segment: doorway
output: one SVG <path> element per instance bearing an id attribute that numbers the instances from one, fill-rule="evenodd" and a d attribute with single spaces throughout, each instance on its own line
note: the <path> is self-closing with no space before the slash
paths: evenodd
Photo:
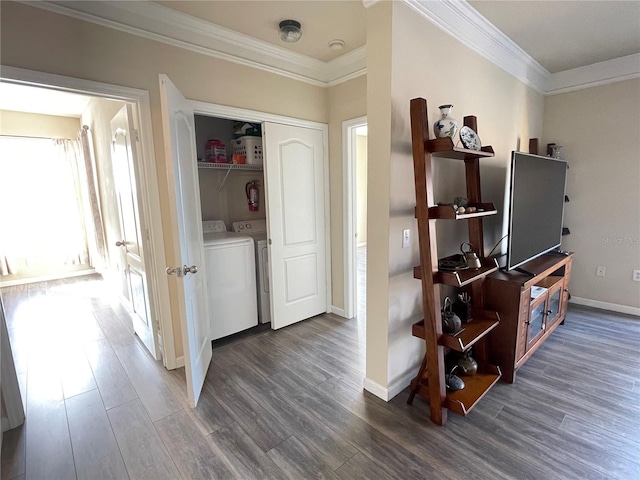
<path id="1" fill-rule="evenodd" d="M 367 117 L 361 117 L 343 122 L 343 160 L 344 196 L 344 289 L 345 317 L 350 318 L 357 317 L 358 323 L 363 329 L 366 324 L 366 274 L 367 252 Z"/>
<path id="2" fill-rule="evenodd" d="M 164 246 L 162 242 L 160 217 L 152 139 L 148 92 L 138 90 L 9 67 L 3 67 L 1 85 L 22 89 L 29 93 L 25 96 L 12 98 L 15 104 L 1 106 L 7 110 L 15 111 L 19 110 L 57 116 L 76 117 L 79 126 L 86 122 L 91 123 L 91 116 L 97 110 L 92 110 L 86 118 L 82 116 L 89 102 L 108 104 L 116 111 L 124 105 L 129 105 L 136 131 L 130 133 L 138 139 L 139 158 L 132 167 L 139 201 L 140 231 L 146 232 L 143 242 L 146 255 L 145 264 L 153 272 L 148 272 L 145 279 L 148 283 L 148 293 L 144 303 L 154 320 L 149 325 L 154 331 L 146 343 L 151 345 L 149 352 L 156 360 L 161 355 L 158 346 L 164 339 L 163 362 L 167 368 L 175 368 L 175 355 L 171 325 L 166 329 L 165 323 L 170 321 L 167 284 L 165 278 L 151 273 L 164 267 Z M 101 189 L 102 194 L 98 200 L 104 200 L 105 193 L 114 190 L 112 175 L 105 175 L 110 179 L 100 178 L 108 184 Z M 101 123 L 107 135 L 105 151 L 109 152 L 111 144 L 109 118 Z M 111 165 L 110 153 L 103 154 L 105 165 Z M 110 280 L 109 269 L 105 267 L 101 272 Z M 87 148 L 93 150 L 98 143 L 90 141 Z M 99 219 L 105 220 L 104 209 Z"/>

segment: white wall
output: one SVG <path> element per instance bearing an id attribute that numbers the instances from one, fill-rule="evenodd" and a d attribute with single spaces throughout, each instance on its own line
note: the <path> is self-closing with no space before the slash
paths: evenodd
<path id="1" fill-rule="evenodd" d="M 572 273 L 571 292 L 574 299 L 582 303 L 640 313 L 640 282 L 632 282 L 633 269 L 640 269 L 640 114 L 640 78 L 548 97 L 545 101 L 543 144 L 554 142 L 563 145 L 563 156 L 570 164 L 566 191 L 571 201 L 565 205 L 565 225 L 569 227 L 571 235 L 563 237 L 563 249 L 575 251 Z M 596 277 L 595 272 L 598 265 L 606 267 L 606 277 Z"/>

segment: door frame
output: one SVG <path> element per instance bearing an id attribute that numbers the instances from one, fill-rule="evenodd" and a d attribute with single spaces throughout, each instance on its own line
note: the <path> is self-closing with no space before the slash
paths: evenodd
<path id="1" fill-rule="evenodd" d="M 168 369 L 176 369 L 176 360 L 169 299 L 168 281 L 164 272 L 166 262 L 164 242 L 153 138 L 149 92 L 144 90 L 36 71 L 1 65 L 0 79 L 4 82 L 27 85 L 52 90 L 57 90 L 122 101 L 135 106 L 133 122 L 139 132 L 140 141 L 139 145 L 140 151 L 135 180 L 141 201 L 139 205 L 140 225 L 143 237 L 144 261 L 149 288 L 148 293 L 151 318 L 156 322 L 155 330 L 159 333 L 154 340 L 159 344 L 164 366 Z"/>
<path id="2" fill-rule="evenodd" d="M 357 226 L 357 183 L 356 160 L 356 129 L 367 125 L 367 116 L 362 116 L 342 122 L 343 170 L 343 257 L 344 279 L 344 316 L 349 319 L 355 317 L 357 313 L 356 303 L 357 287 L 357 240 L 356 236 Z"/>
<path id="3" fill-rule="evenodd" d="M 323 123 L 241 108 L 199 101 L 191 100 L 195 114 L 255 123 L 269 122 L 318 130 L 322 131 L 323 141 L 324 199 L 325 215 L 325 247 L 326 255 L 325 266 L 327 289 L 326 297 L 327 313 L 332 311 L 331 250 L 330 217 L 329 159 L 328 154 L 328 125 Z M 264 165 L 265 176 L 267 169 L 267 161 Z"/>

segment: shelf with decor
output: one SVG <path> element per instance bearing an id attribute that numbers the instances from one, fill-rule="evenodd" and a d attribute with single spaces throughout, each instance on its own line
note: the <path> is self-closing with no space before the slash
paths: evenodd
<path id="1" fill-rule="evenodd" d="M 496 312 L 479 309 L 472 309 L 472 320 L 462 325 L 461 329 L 457 332 L 453 334 L 444 334 L 438 339 L 439 344 L 446 347 L 459 352 L 463 352 L 468 349 L 497 326 L 500 318 Z M 412 335 L 423 339 L 425 338 L 424 319 L 412 325 Z"/>
<path id="2" fill-rule="evenodd" d="M 262 171 L 263 169 L 263 164 L 240 164 L 222 163 L 202 162 L 198 161 L 198 168 L 203 169 L 207 169 L 232 170 L 239 170 Z"/>
<path id="3" fill-rule="evenodd" d="M 408 404 L 412 403 L 416 394 L 429 400 L 431 421 L 441 426 L 447 421 L 447 410 L 465 416 L 501 377 L 500 368 L 487 362 L 486 335 L 496 328 L 500 321 L 498 313 L 484 309 L 482 287 L 484 279 L 499 268 L 494 258 L 484 258 L 483 217 L 496 214 L 497 210 L 492 203 L 483 202 L 481 198 L 479 160 L 494 157 L 493 147 L 476 144 L 471 149 L 465 141 L 464 148 L 456 147 L 450 137 L 430 139 L 426 100 L 421 98 L 412 99 L 410 106 L 416 204 L 415 212 L 418 223 L 420 265 L 414 268 L 414 277 L 421 280 L 424 320 L 413 325 L 411 334 L 425 341 L 425 355 L 417 375 L 412 381 Z M 459 213 L 458 207 L 434 203 L 432 161 L 434 157 L 462 160 L 465 165 L 467 207 L 475 207 L 476 211 Z M 467 221 L 470 244 L 478 249 L 478 257 L 473 269 L 455 265 L 470 257 L 463 254 L 439 259 L 437 254 L 436 225 L 435 220 Z M 471 319 L 454 333 L 443 333 L 443 313 L 440 308 L 440 288 L 442 284 L 459 288 L 471 295 Z M 447 351 L 468 352 L 473 346 L 479 370 L 474 375 L 464 376 L 463 388 L 455 390 L 447 381 L 445 358 Z M 466 116 L 463 125 L 475 135 L 477 124 L 475 116 Z M 444 269 L 453 265 L 452 271 Z"/>

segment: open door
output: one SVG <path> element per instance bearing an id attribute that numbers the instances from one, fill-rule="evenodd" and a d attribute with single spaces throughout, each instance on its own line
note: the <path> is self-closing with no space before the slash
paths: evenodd
<path id="1" fill-rule="evenodd" d="M 206 276 L 204 270 L 204 256 L 200 198 L 198 179 L 194 113 L 192 107 L 166 75 L 160 74 L 161 107 L 163 122 L 163 131 L 167 164 L 173 166 L 168 169 L 169 184 L 175 185 L 175 198 L 170 199 L 177 209 L 171 213 L 179 229 L 174 234 L 175 256 L 180 263 L 167 268 L 167 274 L 171 275 L 179 285 L 179 302 L 188 396 L 190 403 L 196 406 L 212 356 Z"/>
<path id="2" fill-rule="evenodd" d="M 135 169 L 137 152 L 135 130 L 132 122 L 133 114 L 131 105 L 124 105 L 111 120 L 112 148 L 111 154 L 117 198 L 120 229 L 120 238 L 116 243 L 120 253 L 119 292 L 120 299 L 129 311 L 135 332 L 154 358 L 158 360 L 157 335 L 150 317 L 148 290 L 140 225 Z"/>
<path id="3" fill-rule="evenodd" d="M 277 329 L 328 311 L 327 310 L 324 165 L 323 133 L 319 130 L 265 122 L 263 126 L 264 131 L 266 168 L 265 173 L 267 201 L 268 205 L 267 214 L 269 249 L 272 327 Z"/>

